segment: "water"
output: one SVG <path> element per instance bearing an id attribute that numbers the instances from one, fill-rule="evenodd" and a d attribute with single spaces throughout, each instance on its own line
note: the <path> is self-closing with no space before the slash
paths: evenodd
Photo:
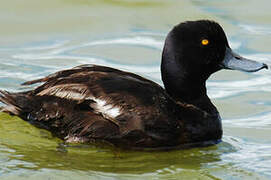
<path id="1" fill-rule="evenodd" d="M 251 0 L 240 1 L 185 0 L 181 1 L 173 0 L 65 0 L 29 1 L 12 0 L 1 2 L 0 10 L 0 88 L 13 91 L 26 90 L 28 87 L 21 87 L 20 83 L 32 79 L 38 78 L 53 72 L 85 63 L 92 63 L 111 66 L 140 74 L 161 84 L 159 67 L 162 47 L 166 35 L 173 25 L 185 20 L 201 19 L 206 18 L 216 20 L 224 27 L 233 49 L 246 57 L 255 59 L 270 64 L 271 58 L 270 48 L 271 42 L 270 1 L 266 0 L 255 1 Z M 224 133 L 223 142 L 215 146 L 185 150 L 179 150 L 164 152 L 143 152 L 123 151 L 106 147 L 76 145 L 66 146 L 59 139 L 52 137 L 49 132 L 34 127 L 16 117 L 10 116 L 4 113 L 0 114 L 0 179 L 101 179 L 105 180 L 122 179 L 271 179 L 271 173 L 271 77 L 270 70 L 264 70 L 253 74 L 233 71 L 222 71 L 213 75 L 207 83 L 208 93 L 219 110 L 222 116 Z"/>

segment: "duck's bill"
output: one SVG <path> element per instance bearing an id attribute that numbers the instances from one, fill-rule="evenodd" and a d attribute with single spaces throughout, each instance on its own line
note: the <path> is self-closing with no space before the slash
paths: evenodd
<path id="1" fill-rule="evenodd" d="M 232 51 L 231 49 L 227 47 L 225 57 L 221 64 L 224 69 L 228 69 L 237 70 L 248 72 L 255 72 L 260 70 L 264 68 L 268 69 L 268 67 L 266 64 L 262 63 L 252 60 L 245 58 Z"/>

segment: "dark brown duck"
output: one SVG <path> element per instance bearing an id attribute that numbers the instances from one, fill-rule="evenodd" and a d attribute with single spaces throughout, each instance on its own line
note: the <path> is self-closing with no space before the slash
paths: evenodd
<path id="1" fill-rule="evenodd" d="M 218 111 L 207 96 L 205 82 L 211 74 L 222 69 L 235 69 L 249 72 L 253 72 L 267 67 L 267 65 L 246 59 L 233 52 L 229 46 L 226 36 L 220 25 L 215 22 L 207 20 L 183 22 L 173 28 L 167 36 L 163 50 L 161 68 L 162 78 L 165 89 L 153 82 L 135 74 L 103 66 L 89 65 L 83 65 L 70 69 L 57 72 L 41 79 L 26 82 L 22 85 L 29 85 L 37 83 L 44 83 L 27 92 L 12 93 L 5 91 L 0 92 L 0 101 L 7 105 L 2 108 L 3 112 L 18 116 L 38 127 L 46 129 L 67 142 L 88 142 L 105 141 L 118 146 L 133 148 L 171 148 L 183 146 L 192 146 L 218 143 L 222 136 L 222 128 L 221 121 Z"/>

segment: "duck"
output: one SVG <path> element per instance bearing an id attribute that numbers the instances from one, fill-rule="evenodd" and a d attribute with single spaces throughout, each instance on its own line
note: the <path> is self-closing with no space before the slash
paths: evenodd
<path id="1" fill-rule="evenodd" d="M 221 118 L 217 109 L 208 96 L 206 88 L 206 80 L 214 73 L 223 69 L 238 70 L 248 72 L 255 72 L 268 67 L 266 64 L 245 58 L 234 52 L 230 47 L 224 30 L 217 22 L 210 20 L 183 21 L 172 28 L 166 37 L 162 53 L 161 68 L 161 75 L 164 86 L 133 73 L 99 65 L 89 64 L 80 65 L 70 69 L 59 71 L 42 78 L 25 82 L 21 85 L 39 84 L 30 90 L 21 92 L 9 92 L 4 90 L 0 90 L 0 101 L 5 105 L 1 108 L 2 112 L 17 116 L 39 128 L 47 129 L 55 136 L 62 139 L 66 143 L 94 143 L 105 142 L 118 147 L 142 149 L 168 149 L 178 147 L 190 147 L 212 145 L 221 142 L 223 132 Z"/>

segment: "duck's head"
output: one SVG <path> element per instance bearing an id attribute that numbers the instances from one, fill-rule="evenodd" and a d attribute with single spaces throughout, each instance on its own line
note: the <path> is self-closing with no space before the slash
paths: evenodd
<path id="1" fill-rule="evenodd" d="M 161 68 L 163 81 L 167 90 L 171 94 L 178 94 L 178 91 L 183 91 L 185 87 L 189 87 L 191 92 L 195 87 L 195 91 L 203 86 L 205 87 L 205 82 L 212 73 L 222 69 L 234 69 L 249 72 L 253 72 L 267 67 L 266 64 L 244 58 L 233 51 L 230 47 L 225 33 L 220 25 L 214 21 L 204 20 L 200 20 L 196 21 L 188 21 L 177 25 L 171 30 L 166 39 L 162 59 L 162 64 Z"/>

